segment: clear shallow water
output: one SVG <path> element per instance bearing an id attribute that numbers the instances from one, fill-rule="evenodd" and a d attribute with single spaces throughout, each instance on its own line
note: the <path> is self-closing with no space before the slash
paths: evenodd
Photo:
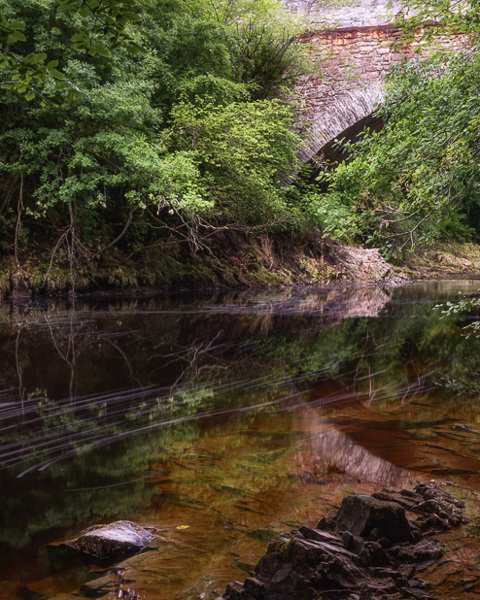
<path id="1" fill-rule="evenodd" d="M 459 321 L 440 320 L 435 303 L 478 290 L 478 281 L 426 282 L 394 289 L 343 289 L 311 290 L 128 301 L 0 307 L 0 572 L 3 598 L 28 597 L 29 592 L 67 594 L 90 578 L 88 569 L 64 564 L 50 557 L 45 545 L 76 534 L 87 525 L 125 518 L 164 528 L 156 550 L 138 556 L 128 587 L 135 597 L 158 599 L 210 597 L 230 579 L 243 578 L 262 552 L 269 534 L 306 522 L 313 523 L 349 489 L 402 486 L 421 477 L 451 479 L 480 490 L 480 341 L 462 338 Z M 108 598 L 121 597 L 121 577 L 112 575 Z"/>

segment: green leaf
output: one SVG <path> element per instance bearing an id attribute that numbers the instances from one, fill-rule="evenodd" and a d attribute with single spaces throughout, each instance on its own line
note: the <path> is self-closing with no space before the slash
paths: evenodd
<path id="1" fill-rule="evenodd" d="M 9 43 L 12 43 L 20 41 L 25 42 L 26 40 L 26 36 L 22 33 L 19 31 L 14 31 L 8 35 L 7 39 Z"/>
<path id="2" fill-rule="evenodd" d="M 93 45 L 92 44 L 91 51 L 92 55 L 98 54 L 99 55 L 105 57 L 109 57 L 109 52 L 107 48 L 104 44 L 98 42 Z"/>
<path id="3" fill-rule="evenodd" d="M 32 62 L 36 63 L 40 63 L 44 62 L 47 57 L 47 54 L 42 52 L 38 53 L 31 55 L 30 54 L 31 60 Z"/>
<path id="4" fill-rule="evenodd" d="M 25 22 L 20 20 L 8 20 L 6 24 L 6 27 L 10 30 L 16 30 L 16 31 L 25 29 Z"/>
<path id="5" fill-rule="evenodd" d="M 140 20 L 140 18 L 138 14 L 130 11 L 125 11 L 121 13 L 123 18 L 131 22 L 136 22 Z"/>
<path id="6" fill-rule="evenodd" d="M 49 69 L 48 70 L 49 74 L 57 81 L 64 81 L 66 78 L 64 74 L 53 68 Z"/>
<path id="7" fill-rule="evenodd" d="M 147 50 L 141 46 L 135 43 L 131 42 L 126 45 L 126 49 L 130 54 L 134 55 L 143 54 L 143 55 L 147 54 Z"/>

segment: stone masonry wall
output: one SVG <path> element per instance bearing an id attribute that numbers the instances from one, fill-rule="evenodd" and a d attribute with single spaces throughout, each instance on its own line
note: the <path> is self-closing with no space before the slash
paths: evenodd
<path id="1" fill-rule="evenodd" d="M 298 88 L 300 112 L 310 134 L 308 142 L 302 153 L 302 159 L 307 160 L 325 145 L 347 129 L 373 112 L 378 103 L 384 96 L 384 82 L 386 73 L 395 65 L 405 60 L 425 56 L 429 53 L 429 49 L 417 42 L 408 44 L 400 43 L 400 30 L 390 25 L 352 27 L 312 32 L 304 35 L 301 41 L 307 45 L 311 60 L 310 74 L 304 77 Z M 439 43 L 459 51 L 467 45 L 466 37 L 460 34 Z"/>
<path id="2" fill-rule="evenodd" d="M 390 2 L 386 0 L 342 0 L 338 2 L 330 2 L 322 0 L 282 0 L 286 7 L 292 13 L 304 15 L 313 28 L 326 28 L 330 29 L 342 27 L 352 27 L 382 25 L 392 22 L 393 18 L 402 10 L 400 2 Z"/>

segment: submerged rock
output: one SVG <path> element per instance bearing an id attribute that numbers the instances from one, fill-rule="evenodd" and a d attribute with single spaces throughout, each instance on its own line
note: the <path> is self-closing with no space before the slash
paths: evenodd
<path id="1" fill-rule="evenodd" d="M 269 545 L 266 553 L 255 567 L 254 574 L 243 582 L 234 582 L 228 585 L 222 600 L 334 600 L 400 600 L 404 598 L 436 599 L 426 591 L 428 584 L 415 576 L 419 570 L 444 556 L 445 550 L 437 541 L 424 539 L 420 529 L 425 520 L 429 523 L 429 535 L 464 521 L 461 503 L 436 485 L 419 485 L 414 491 L 386 492 L 371 496 L 351 495 L 345 498 L 337 514 L 321 521 L 330 531 L 318 528 L 302 527 L 289 533 L 280 534 Z M 418 516 L 412 523 L 407 518 L 405 508 Z M 432 530 L 432 516 L 438 519 L 437 528 Z"/>
<path id="2" fill-rule="evenodd" d="M 155 537 L 151 532 L 135 523 L 130 521 L 123 520 L 104 525 L 98 525 L 85 529 L 78 538 L 66 544 L 71 548 L 86 562 L 102 565 L 109 565 L 124 559 L 138 552 L 151 542 Z"/>

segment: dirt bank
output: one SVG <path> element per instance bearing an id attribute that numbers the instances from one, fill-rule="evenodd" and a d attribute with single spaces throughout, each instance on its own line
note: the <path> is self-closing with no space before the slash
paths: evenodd
<path id="1" fill-rule="evenodd" d="M 218 236 L 208 249 L 194 253 L 186 245 L 165 246 L 143 249 L 138 254 L 127 256 L 114 248 L 107 257 L 89 258 L 88 262 L 77 261 L 73 269 L 66 263 L 51 264 L 48 256 L 37 253 L 19 266 L 12 260 L 0 263 L 0 297 L 28 298 L 34 295 L 47 295 L 97 293 L 127 293 L 142 294 L 173 290 L 302 285 L 327 285 L 333 281 L 369 284 L 395 284 L 414 279 L 431 278 L 458 275 L 474 276 L 480 273 L 480 247 L 472 244 L 445 245 L 437 249 L 407 255 L 403 264 L 392 265 L 385 260 L 378 249 L 368 249 L 357 246 L 350 246 L 312 235 L 305 239 L 265 235 L 253 237 L 230 232 Z"/>

